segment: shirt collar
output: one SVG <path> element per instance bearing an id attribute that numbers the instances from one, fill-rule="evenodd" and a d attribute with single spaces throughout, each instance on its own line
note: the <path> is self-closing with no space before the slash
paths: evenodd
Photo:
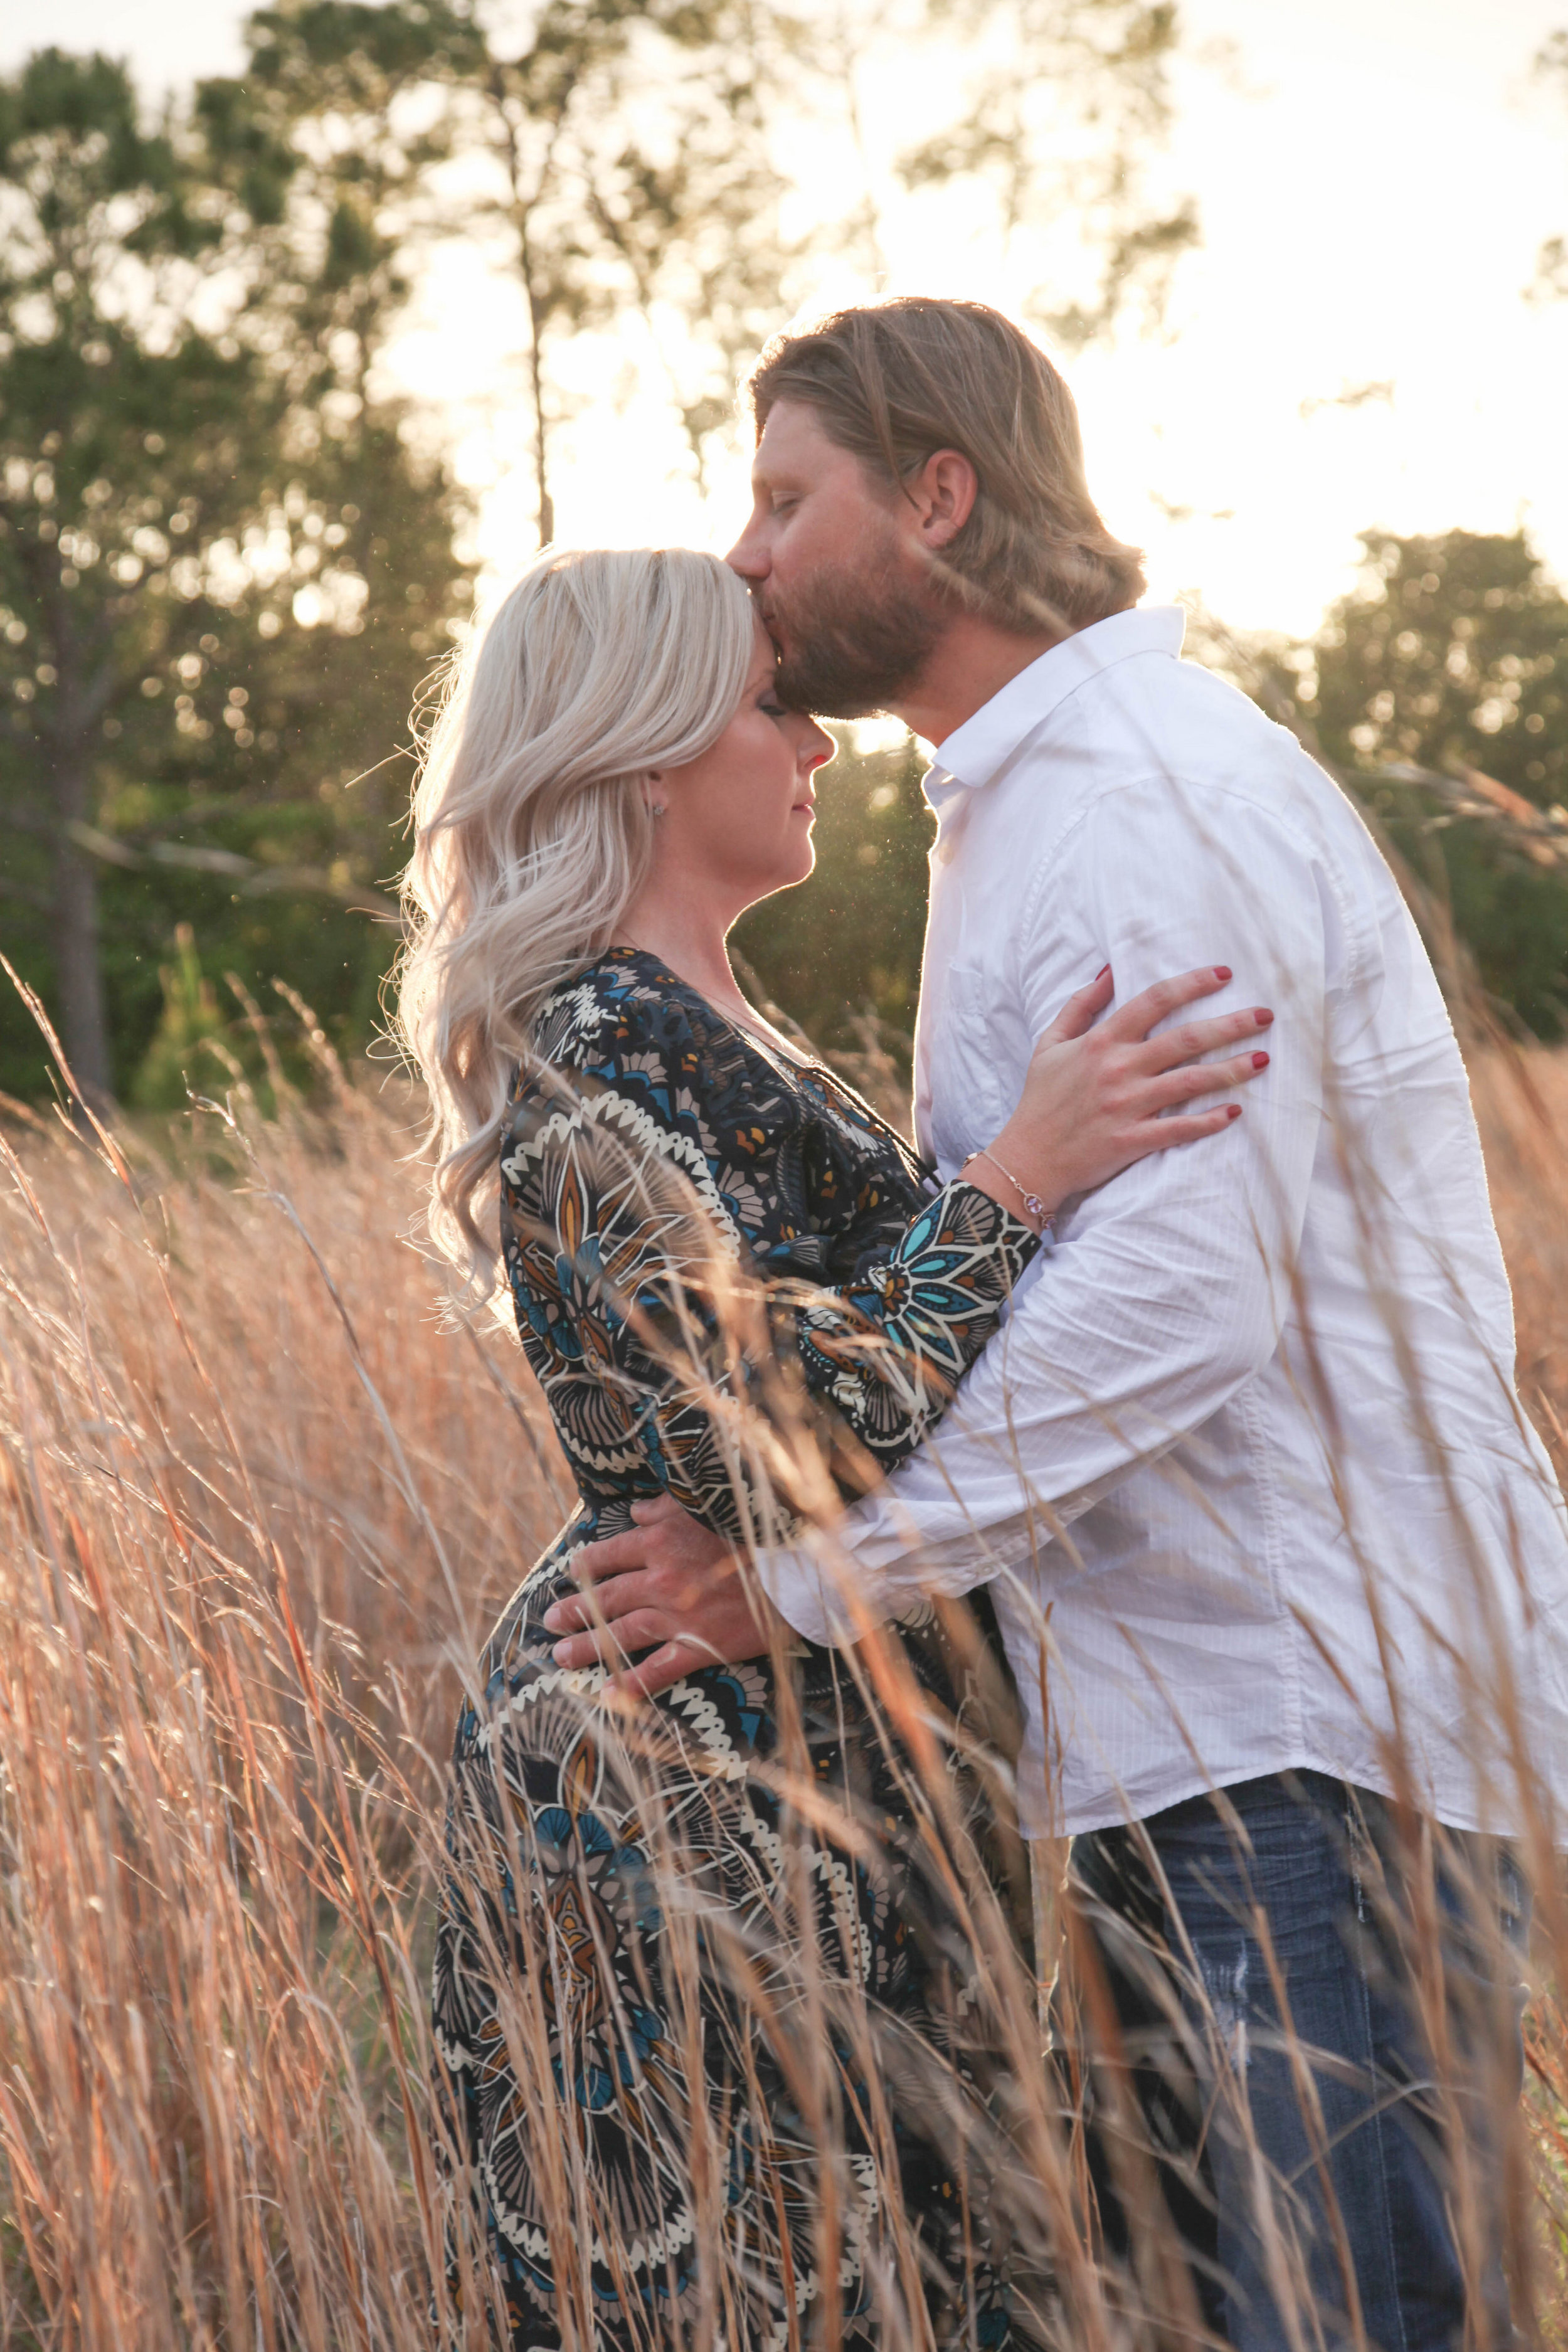
<path id="1" fill-rule="evenodd" d="M 988 784 L 1025 738 L 1089 678 L 1133 656 L 1154 653 L 1180 656 L 1186 615 L 1179 605 L 1129 610 L 1101 620 L 1061 641 L 1027 666 L 936 747 L 927 784 L 960 783 L 973 789 Z"/>

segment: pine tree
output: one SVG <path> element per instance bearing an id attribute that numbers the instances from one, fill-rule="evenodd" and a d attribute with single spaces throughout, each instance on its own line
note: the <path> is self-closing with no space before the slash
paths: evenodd
<path id="1" fill-rule="evenodd" d="M 208 965 L 258 981 L 280 969 L 363 1030 L 390 946 L 364 920 L 389 863 L 391 814 L 406 794 L 405 717 L 416 678 L 443 648 L 463 577 L 450 552 L 455 503 L 440 467 L 407 445 L 399 412 L 371 395 L 373 361 L 403 293 L 396 256 L 360 158 L 310 160 L 267 89 L 211 82 L 150 131 L 122 66 L 47 50 L 0 90 L 0 181 L 14 228 L 0 277 L 0 715 L 6 753 L 1 886 L 7 947 L 52 1004 L 83 1090 L 108 1096 L 142 1052 L 161 1008 L 158 970 L 177 921 L 190 920 Z M 5 1083 L 33 1093 L 43 1071 L 38 1040 L 9 1004 L 1 1013 Z"/>

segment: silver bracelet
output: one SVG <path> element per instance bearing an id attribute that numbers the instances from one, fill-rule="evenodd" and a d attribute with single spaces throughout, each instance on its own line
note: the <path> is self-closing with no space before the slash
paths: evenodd
<path id="1" fill-rule="evenodd" d="M 976 1159 L 984 1159 L 989 1161 L 1019 1195 L 1030 1215 L 1039 1220 L 1043 1230 L 1049 1227 L 1054 1213 L 1039 1197 L 1027 1191 L 1016 1176 L 1002 1164 L 993 1152 L 984 1147 L 966 1155 L 959 1172 L 961 1176 L 971 1161 Z"/>

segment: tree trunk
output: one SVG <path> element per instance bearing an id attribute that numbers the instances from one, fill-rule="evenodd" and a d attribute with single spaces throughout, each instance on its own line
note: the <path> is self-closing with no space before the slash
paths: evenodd
<path id="1" fill-rule="evenodd" d="M 540 548 L 547 547 L 554 538 L 554 513 L 548 478 L 541 315 L 525 255 L 525 278 L 531 328 L 530 375 L 534 425 L 537 520 Z"/>
<path id="2" fill-rule="evenodd" d="M 542 316 L 535 274 L 531 225 L 533 209 L 544 191 L 576 78 L 574 69 L 557 96 L 553 122 L 531 192 L 525 194 L 518 119 L 509 100 L 505 68 L 493 64 L 488 84 L 500 134 L 500 152 L 510 186 L 512 219 L 518 240 L 518 258 L 530 320 L 529 377 L 534 434 L 537 525 L 540 548 L 549 545 L 554 537 L 554 511 L 548 479 L 542 344 Z"/>
<path id="3" fill-rule="evenodd" d="M 56 746 L 51 780 L 58 830 L 55 867 L 55 957 L 61 1038 L 74 1078 L 84 1098 L 98 1109 L 111 1100 L 112 1075 L 100 956 L 97 875 L 93 859 L 70 835 L 69 826 L 90 822 L 90 786 L 86 742 L 79 740 Z"/>
<path id="4" fill-rule="evenodd" d="M 55 826 L 53 946 L 59 1036 L 72 1076 L 84 1103 L 100 1111 L 112 1101 L 112 1071 L 100 966 L 97 870 L 93 858 L 76 835 L 77 829 L 91 825 L 95 812 L 91 763 L 99 724 L 111 691 L 112 671 L 105 660 L 94 674 L 93 659 L 103 653 L 102 644 L 83 637 L 63 576 L 58 545 L 39 540 L 31 548 L 31 565 L 48 626 L 56 683 L 52 713 L 39 730 L 38 749 Z"/>

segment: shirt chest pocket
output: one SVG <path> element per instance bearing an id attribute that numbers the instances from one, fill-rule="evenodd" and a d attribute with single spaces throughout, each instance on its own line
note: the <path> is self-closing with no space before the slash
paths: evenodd
<path id="1" fill-rule="evenodd" d="M 931 1055 L 931 1139 L 940 1165 L 956 1167 L 967 1153 L 993 1139 L 1015 1107 L 1021 1088 L 1023 1066 L 1018 1059 L 1020 1045 L 1026 1063 L 1027 1050 L 1021 1022 L 1002 1013 L 996 978 L 973 967 L 952 965 L 946 973 L 942 1011 Z"/>

